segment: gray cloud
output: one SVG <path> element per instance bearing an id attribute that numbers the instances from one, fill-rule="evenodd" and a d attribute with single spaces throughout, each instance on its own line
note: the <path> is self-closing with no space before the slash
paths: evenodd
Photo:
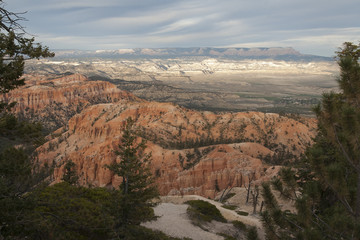
<path id="1" fill-rule="evenodd" d="M 28 31 L 37 35 L 37 39 L 52 48 L 83 49 L 102 49 L 144 47 L 236 46 L 251 47 L 291 46 L 305 53 L 324 55 L 330 56 L 343 41 L 360 41 L 360 24 L 358 16 L 360 9 L 360 4 L 358 0 L 291 0 L 176 0 L 172 1 L 164 0 L 105 0 L 101 1 L 95 0 L 7 0 L 7 8 L 15 12 L 28 11 L 25 16 L 29 21 L 24 23 Z"/>

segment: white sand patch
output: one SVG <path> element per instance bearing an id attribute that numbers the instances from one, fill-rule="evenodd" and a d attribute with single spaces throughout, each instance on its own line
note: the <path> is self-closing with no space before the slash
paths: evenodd
<path id="1" fill-rule="evenodd" d="M 190 200 L 203 200 L 208 202 L 216 206 L 224 217 L 226 219 L 230 222 L 236 220 L 240 221 L 247 225 L 254 226 L 256 227 L 260 239 L 265 239 L 265 235 L 260 218 L 259 216 L 250 215 L 246 216 L 242 216 L 237 214 L 235 211 L 227 209 L 220 207 L 224 204 L 196 195 L 186 195 L 182 197 L 180 196 L 165 196 L 161 197 L 161 202 L 163 203 L 167 203 L 182 204 L 187 201 Z"/>
<path id="2" fill-rule="evenodd" d="M 194 226 L 189 219 L 186 212 L 188 205 L 184 204 L 162 203 L 154 208 L 155 214 L 160 217 L 155 221 L 148 222 L 141 224 L 144 226 L 151 229 L 155 230 L 159 230 L 170 236 L 174 237 L 183 238 L 187 237 L 196 240 L 221 240 L 224 238 L 213 233 L 207 232 L 203 230 L 199 227 Z"/>

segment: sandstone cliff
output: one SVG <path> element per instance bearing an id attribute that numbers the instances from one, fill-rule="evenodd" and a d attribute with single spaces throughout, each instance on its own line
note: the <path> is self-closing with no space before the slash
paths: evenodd
<path id="1" fill-rule="evenodd" d="M 42 163 L 55 164 L 54 181 L 60 181 L 64 172 L 63 165 L 68 160 L 75 162 L 81 185 L 86 185 L 114 187 L 118 186 L 121 180 L 103 166 L 119 160 L 114 153 L 121 139 L 121 128 L 126 118 L 131 117 L 135 120 L 135 126 L 141 130 L 141 137 L 148 140 L 147 151 L 152 153 L 152 170 L 156 178 L 161 194 L 197 194 L 214 198 L 216 192 L 229 186 L 244 186 L 251 176 L 260 181 L 269 178 L 277 173 L 278 167 L 274 166 L 284 160 L 292 161 L 302 153 L 314 137 L 316 124 L 314 120 L 299 117 L 293 118 L 270 113 L 251 112 L 218 114 L 191 110 L 169 103 L 148 102 L 135 97 L 131 94 L 116 88 L 113 84 L 101 81 L 91 81 L 81 75 L 76 74 L 58 78 L 50 79 L 40 76 L 27 76 L 28 81 L 25 86 L 6 95 L 5 100 L 18 102 L 15 111 L 25 116 L 45 123 L 49 129 L 61 126 L 48 137 L 48 142 L 38 148 L 38 161 Z"/>
<path id="2" fill-rule="evenodd" d="M 116 186 L 120 183 L 120 179 L 103 167 L 116 159 L 114 151 L 119 143 L 121 132 L 121 127 L 127 117 L 131 117 L 136 120 L 136 126 L 142 130 L 143 137 L 149 140 L 147 151 L 152 152 L 153 164 L 153 171 L 158 183 L 161 194 L 198 194 L 209 197 L 214 197 L 217 189 L 224 189 L 227 185 L 242 186 L 248 181 L 248 177 L 254 175 L 256 179 L 270 178 L 277 170 L 260 159 L 271 158 L 280 152 L 288 152 L 287 158 L 291 158 L 300 155 L 310 143 L 315 131 L 315 123 L 311 120 L 303 119 L 299 121 L 274 114 L 267 114 L 254 112 L 242 113 L 215 114 L 210 112 L 199 112 L 186 109 L 172 104 L 151 102 L 122 102 L 92 105 L 69 120 L 69 130 L 64 130 L 56 137 L 38 149 L 40 162 L 55 163 L 59 166 L 55 172 L 55 180 L 59 181 L 63 174 L 62 166 L 65 161 L 70 159 L 77 164 L 77 170 L 80 175 L 80 181 L 82 185 L 109 186 Z M 194 144 L 199 147 L 193 148 Z"/>
<path id="3" fill-rule="evenodd" d="M 76 74 L 60 77 L 57 76 L 25 75 L 26 85 L 12 91 L 4 96 L 0 96 L 0 101 L 11 102 L 18 102 L 13 110 L 19 115 L 33 120 L 42 122 L 47 130 L 54 130 L 67 124 L 67 121 L 74 115 L 80 112 L 87 107 L 94 104 L 101 103 L 116 102 L 122 100 L 138 99 L 133 95 L 125 91 L 120 90 L 114 85 L 104 81 L 91 81 L 83 75 Z"/>

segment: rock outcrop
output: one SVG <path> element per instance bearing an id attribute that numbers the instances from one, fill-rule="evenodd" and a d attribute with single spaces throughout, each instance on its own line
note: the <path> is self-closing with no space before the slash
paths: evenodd
<path id="1" fill-rule="evenodd" d="M 121 135 L 121 127 L 129 116 L 135 119 L 135 125 L 142 131 L 142 137 L 148 139 L 148 146 L 147 151 L 152 153 L 152 166 L 161 194 L 197 194 L 209 197 L 214 197 L 217 191 L 228 186 L 243 186 L 252 176 L 256 179 L 267 179 L 277 172 L 268 164 L 264 163 L 264 159 L 271 159 L 276 157 L 279 152 L 288 153 L 282 157 L 292 158 L 300 155 L 310 143 L 315 131 L 315 122 L 310 119 L 299 119 L 300 121 L 275 114 L 266 114 L 257 112 L 216 114 L 209 112 L 200 112 L 187 109 L 172 104 L 151 102 L 122 102 L 94 105 L 89 107 L 69 120 L 69 130 L 58 131 L 58 135 L 38 149 L 40 162 L 55 163 L 59 166 L 55 171 L 55 180 L 59 182 L 64 172 L 62 165 L 69 159 L 76 163 L 81 185 L 108 186 L 118 186 L 121 180 L 103 166 L 119 159 L 114 153 L 120 141 Z"/>
<path id="2" fill-rule="evenodd" d="M 116 102 L 122 100 L 140 100 L 130 93 L 121 90 L 111 83 L 103 81 L 91 81 L 85 76 L 78 74 L 73 74 L 61 77 L 54 75 L 52 80 L 49 76 L 33 75 L 29 75 L 25 76 L 26 81 L 26 85 L 0 97 L 0 101 L 11 102 L 18 102 L 14 108 L 13 111 L 22 116 L 43 123 L 45 128 L 49 130 L 54 130 L 67 124 L 67 121 L 74 115 L 80 112 L 87 107 L 94 104 L 101 103 Z"/>
<path id="3" fill-rule="evenodd" d="M 58 126 L 62 126 L 47 137 L 49 141 L 37 149 L 39 163 L 51 165 L 55 164 L 54 181 L 60 181 L 64 173 L 64 163 L 71 159 L 76 165 L 80 184 L 107 187 L 117 187 L 122 180 L 112 174 L 104 165 L 120 160 L 114 153 L 120 143 L 122 133 L 121 128 L 128 116 L 135 120 L 135 126 L 139 128 L 142 137 L 147 140 L 147 152 L 152 152 L 152 168 L 161 194 L 196 194 L 213 198 L 218 191 L 230 186 L 243 186 L 248 183 L 249 178 L 259 181 L 269 178 L 278 172 L 278 167 L 274 166 L 284 160 L 293 161 L 310 145 L 315 134 L 316 122 L 312 119 L 268 113 L 250 112 L 216 114 L 212 112 L 191 110 L 169 103 L 150 102 L 139 99 L 131 94 L 116 88 L 113 84 L 102 81 L 91 81 L 81 75 L 76 74 L 58 78 L 50 79 L 40 76 L 27 76 L 28 81 L 25 86 L 6 95 L 4 100 L 19 102 L 14 110 L 19 114 L 46 123 L 48 130 Z"/>

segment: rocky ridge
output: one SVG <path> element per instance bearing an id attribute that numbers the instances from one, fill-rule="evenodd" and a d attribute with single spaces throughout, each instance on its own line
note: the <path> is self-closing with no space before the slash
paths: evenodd
<path id="1" fill-rule="evenodd" d="M 112 84 L 104 81 L 91 81 L 85 76 L 78 74 L 66 75 L 68 76 L 48 75 L 25 75 L 26 85 L 8 93 L 0 97 L 0 101 L 11 102 L 18 102 L 12 110 L 22 117 L 42 122 L 45 128 L 49 130 L 53 130 L 66 125 L 68 120 L 77 113 L 79 113 L 88 106 L 99 103 L 117 102 L 123 100 L 141 100 L 130 93 L 121 90 Z"/>
<path id="2" fill-rule="evenodd" d="M 7 99 L 17 100 L 19 104 L 15 110 L 23 114 L 31 112 L 39 117 L 48 116 L 44 121 L 51 125 L 51 119 L 56 122 L 58 118 L 69 119 L 63 126 L 48 136 L 48 142 L 38 148 L 38 159 L 40 163 L 56 164 L 54 180 L 60 181 L 64 172 L 63 165 L 68 160 L 75 162 L 81 185 L 106 186 L 118 186 L 121 180 L 103 166 L 119 160 L 114 153 L 121 139 L 121 128 L 126 118 L 131 117 L 148 143 L 147 151 L 152 153 L 152 171 L 156 177 L 161 194 L 196 194 L 213 198 L 218 190 L 231 186 L 242 186 L 248 182 L 251 175 L 258 180 L 268 179 L 278 171 L 275 165 L 282 157 L 290 161 L 300 155 L 311 142 L 312 137 L 314 137 L 316 124 L 313 119 L 286 116 L 270 113 L 249 112 L 216 114 L 212 112 L 191 110 L 169 103 L 150 102 L 139 99 L 128 93 L 120 90 L 110 83 L 99 81 L 89 81 L 86 77 L 76 74 L 53 79 L 47 79 L 39 77 L 30 78 L 25 87 L 11 92 Z M 78 113 L 73 109 L 80 105 L 84 107 Z M 61 111 L 53 107 L 61 104 Z M 45 115 L 49 111 L 53 115 Z"/>
<path id="3" fill-rule="evenodd" d="M 249 175 L 254 175 L 257 180 L 271 177 L 277 170 L 264 163 L 261 159 L 270 158 L 282 151 L 291 153 L 288 157 L 299 156 L 310 143 L 314 133 L 314 122 L 310 121 L 304 123 L 274 114 L 264 114 L 255 112 L 217 115 L 209 112 L 202 113 L 182 108 L 172 104 L 149 102 L 117 102 L 118 103 L 92 105 L 69 120 L 69 130 L 62 129 L 58 135 L 38 149 L 40 162 L 46 162 L 50 164 L 54 161 L 60 167 L 55 170 L 55 178 L 58 182 L 63 174 L 62 164 L 70 159 L 77 164 L 77 170 L 80 175 L 81 184 L 85 185 L 89 184 L 97 186 L 117 186 L 121 181 L 103 166 L 117 160 L 114 150 L 120 144 L 121 128 L 126 118 L 131 117 L 136 120 L 136 126 L 141 129 L 144 138 L 148 139 L 148 152 L 152 152 L 153 166 L 153 171 L 162 194 L 197 194 L 213 198 L 217 189 L 222 189 L 229 185 L 242 186 L 248 181 Z M 206 138 L 209 142 L 197 143 Z M 198 143 L 199 147 L 192 147 Z"/>
<path id="4" fill-rule="evenodd" d="M 64 172 L 63 165 L 68 160 L 75 162 L 81 185 L 114 187 L 119 186 L 120 179 L 103 166 L 119 160 L 114 152 L 120 143 L 121 129 L 125 119 L 131 116 L 135 121 L 135 126 L 139 128 L 148 145 L 147 151 L 152 153 L 152 169 L 162 195 L 196 194 L 214 198 L 217 192 L 229 186 L 244 186 L 251 177 L 259 181 L 267 179 L 277 173 L 278 167 L 274 166 L 282 159 L 292 160 L 300 155 L 311 142 L 315 134 L 316 124 L 314 120 L 297 116 L 283 116 L 271 113 L 247 112 L 216 114 L 212 112 L 190 110 L 171 103 L 164 103 L 144 101 L 124 91 L 118 89 L 111 83 L 99 81 L 91 81 L 82 75 L 76 74 L 51 79 L 39 76 L 27 76 L 27 85 L 6 95 L 6 100 L 19 101 L 15 111 L 33 119 L 39 119 L 50 126 L 57 126 L 61 118 L 63 126 L 48 136 L 48 141 L 37 149 L 38 154 L 37 161 L 42 164 L 55 164 L 54 181 L 60 181 Z"/>
<path id="5" fill-rule="evenodd" d="M 286 61 L 269 59 L 259 60 L 246 59 L 242 60 L 224 59 L 204 57 L 206 58 L 184 58 L 162 59 L 155 58 L 147 59 L 99 59 L 95 58 L 83 59 L 44 59 L 40 61 L 28 61 L 25 67 L 25 71 L 30 74 L 35 73 L 44 73 L 61 74 L 65 72 L 75 72 L 83 74 L 87 76 L 99 76 L 114 79 L 120 79 L 128 81 L 160 81 L 164 83 L 188 82 L 211 82 L 214 78 L 223 81 L 230 81 L 234 82 L 247 83 L 248 78 L 255 74 L 262 76 L 276 75 L 290 75 L 295 76 L 299 74 L 309 75 L 330 76 L 338 71 L 334 62 L 327 61 L 321 62 Z"/>
<path id="6" fill-rule="evenodd" d="M 60 50 L 56 51 L 56 55 L 60 58 L 90 57 L 107 58 L 124 57 L 128 58 L 165 57 L 170 58 L 179 57 L 209 57 L 240 58 L 270 58 L 268 57 L 283 59 L 311 59 L 328 60 L 328 58 L 324 57 L 302 54 L 291 47 L 255 48 L 238 48 L 234 47 L 230 48 L 197 47 L 196 47 L 191 48 L 142 48 L 128 49 L 106 50 L 87 51 L 75 50 Z"/>

